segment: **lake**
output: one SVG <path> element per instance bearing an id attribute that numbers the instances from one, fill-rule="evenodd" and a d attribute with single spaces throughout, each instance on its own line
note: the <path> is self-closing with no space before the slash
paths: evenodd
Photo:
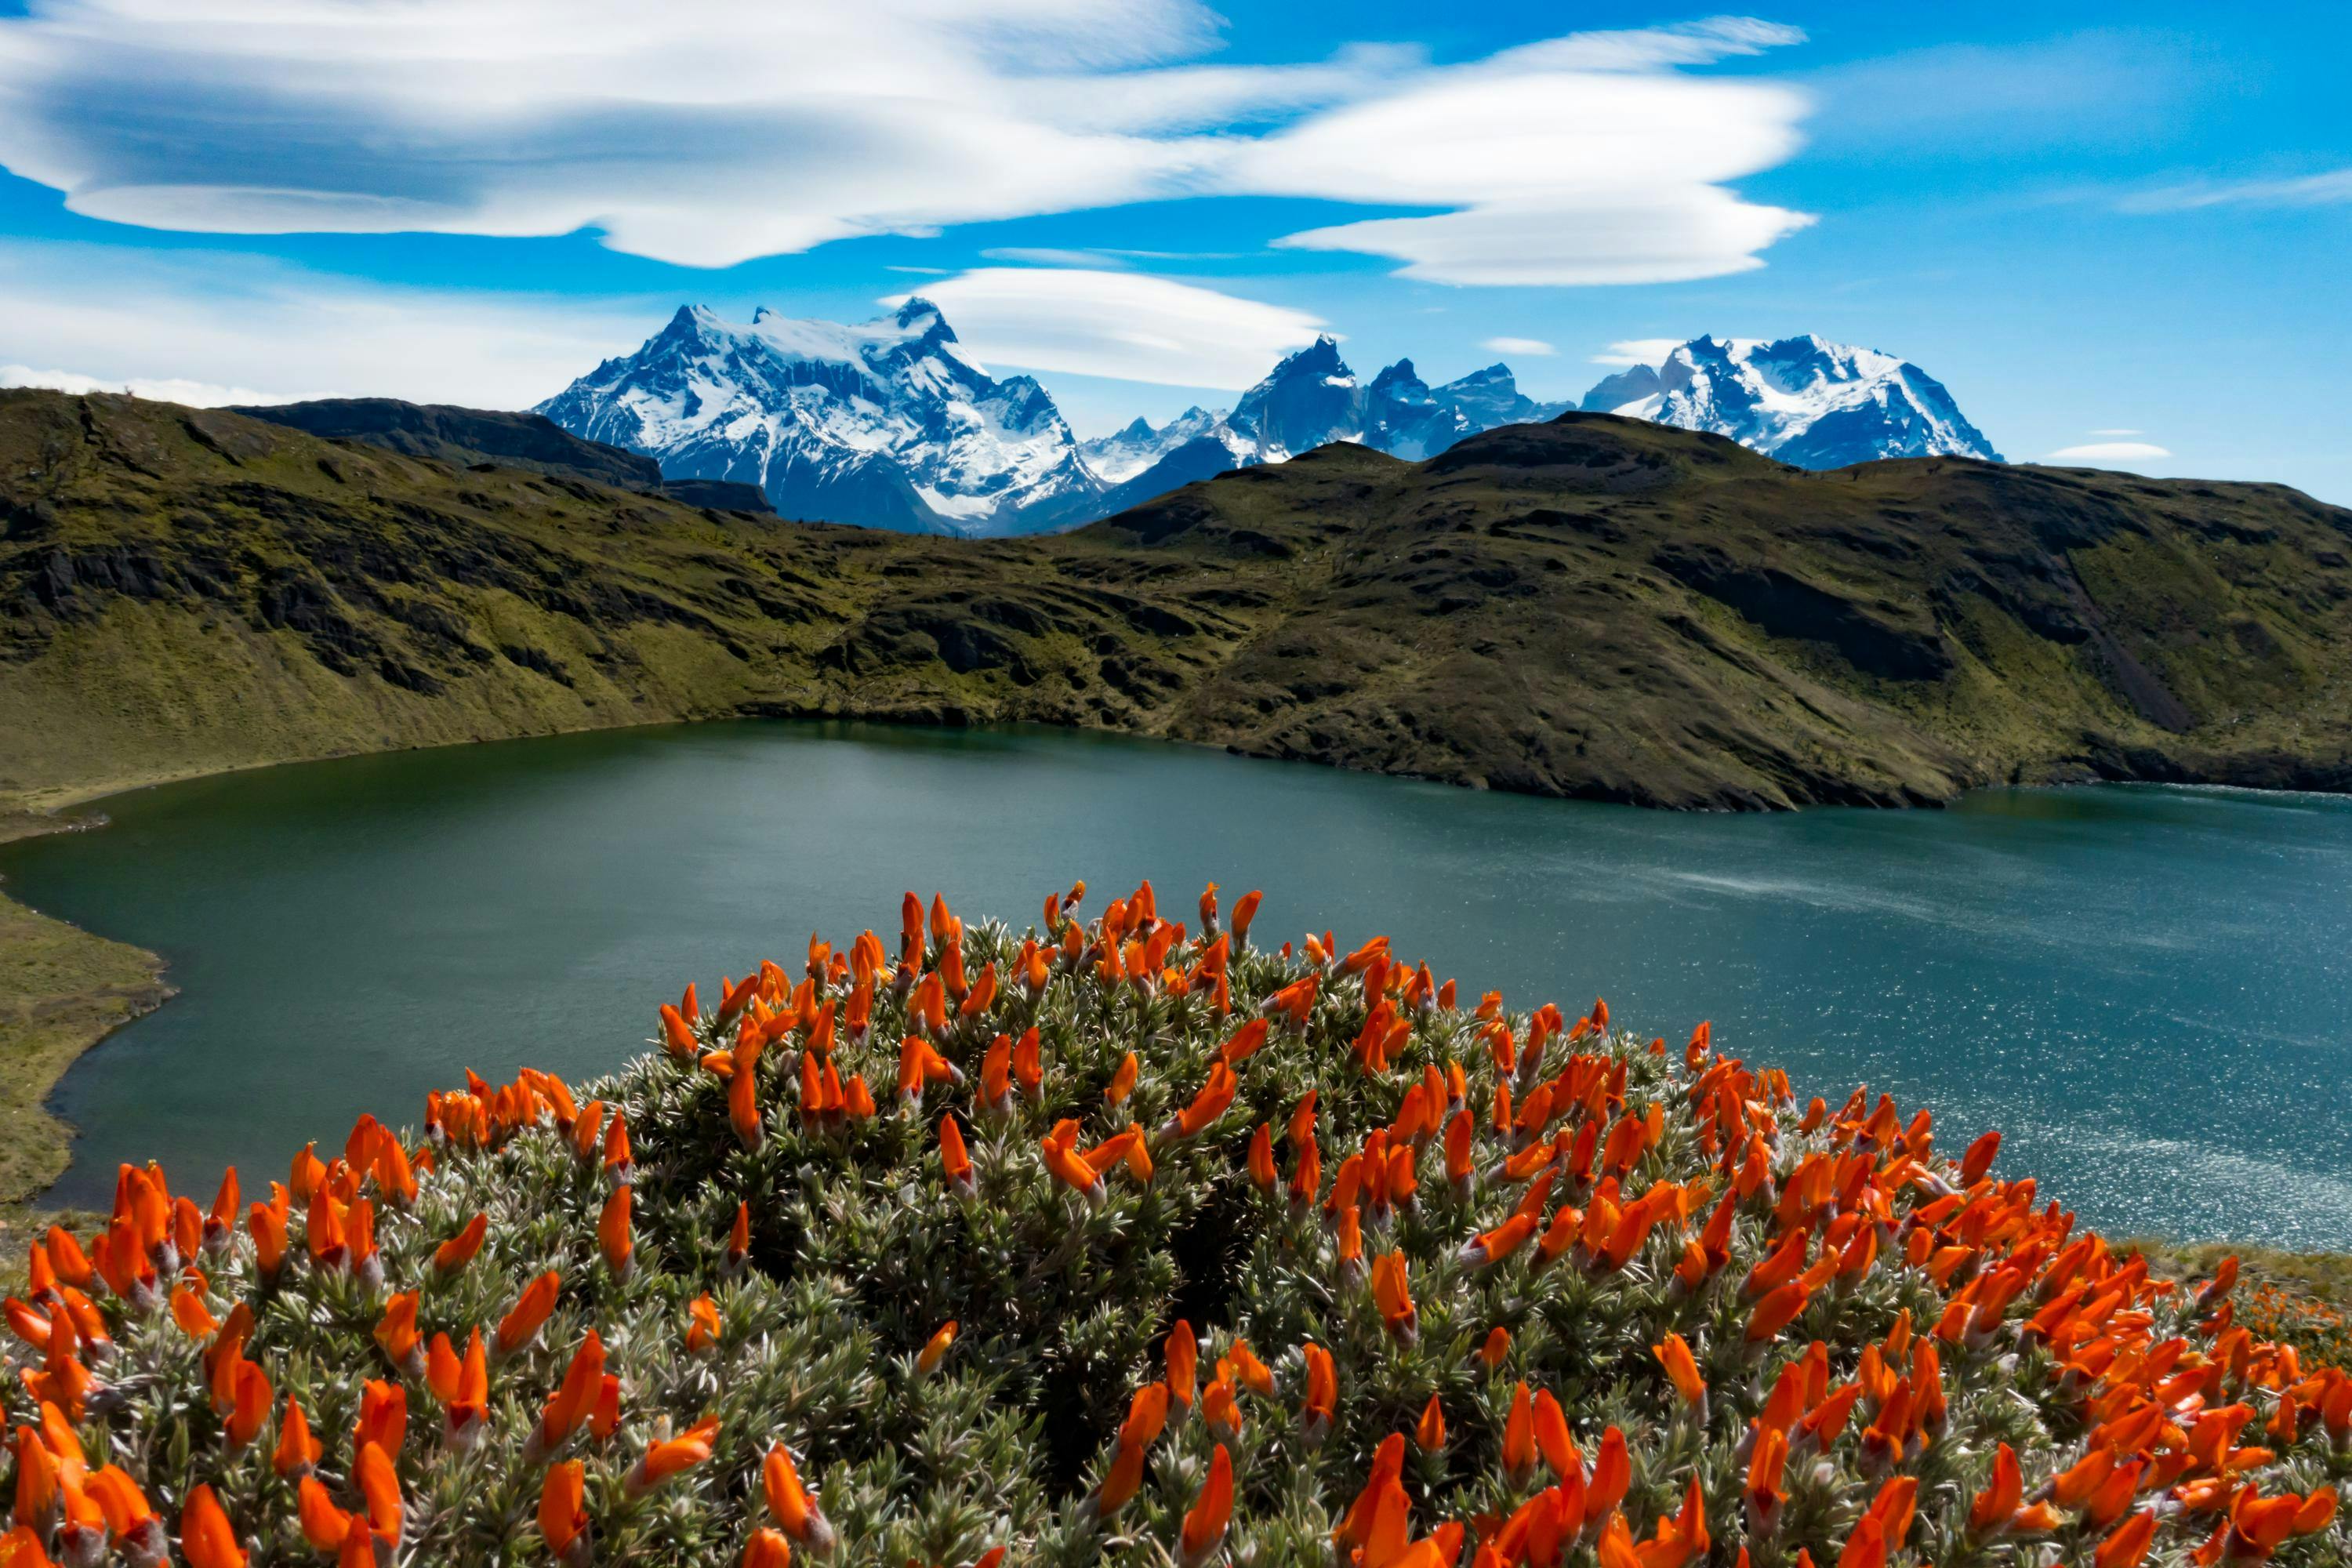
<path id="1" fill-rule="evenodd" d="M 598 733 L 333 761 L 195 781 L 109 800 L 110 828 L 0 848 L 0 868 L 23 901 L 165 955 L 181 995 L 78 1062 L 54 1102 L 84 1132 L 55 1201 L 103 1205 L 119 1161 L 160 1158 L 182 1188 L 207 1192 L 224 1162 L 274 1175 L 304 1141 L 340 1141 L 361 1110 L 414 1124 L 427 1089 L 530 1064 L 583 1079 L 646 1047 L 657 1003 L 772 956 L 796 969 L 809 933 L 894 932 L 900 891 L 942 889 L 961 914 L 1030 921 L 1045 893 L 1086 877 L 1091 910 L 1150 876 L 1170 912 L 1187 911 L 1202 882 L 1265 889 L 1260 941 L 1331 927 L 1347 947 L 1379 931 L 1470 994 L 1497 985 L 1516 1010 L 1556 998 L 1571 1015 L 1605 994 L 1619 1023 L 1679 1042 L 1705 1016 L 1721 1049 L 1788 1068 L 1801 1091 L 1840 1097 L 1858 1080 L 1935 1110 L 1948 1148 L 1990 1125 L 2005 1131 L 2003 1161 L 2103 1229 L 2352 1249 L 2352 800 L 2144 786 L 1980 792 L 1948 811 L 1697 816 L 1513 797 L 1097 735 L 745 722 Z"/>

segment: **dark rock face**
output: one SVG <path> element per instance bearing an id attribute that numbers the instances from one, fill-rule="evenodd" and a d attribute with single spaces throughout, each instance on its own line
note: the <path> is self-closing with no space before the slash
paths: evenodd
<path id="1" fill-rule="evenodd" d="M 466 466 L 485 462 L 538 472 L 566 475 L 625 489 L 652 489 L 662 484 L 662 470 L 655 461 L 621 448 L 577 437 L 540 415 L 413 404 L 384 398 L 327 400 L 237 409 L 231 411 L 324 437 L 358 440 L 393 451 Z"/>
<path id="2" fill-rule="evenodd" d="M 763 491 L 754 485 L 713 479 L 666 479 L 658 486 L 661 494 L 689 505 L 716 510 L 773 515 L 775 510 Z"/>

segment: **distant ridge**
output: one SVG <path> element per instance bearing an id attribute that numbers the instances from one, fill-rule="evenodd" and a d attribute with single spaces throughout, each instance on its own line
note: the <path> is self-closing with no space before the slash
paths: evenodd
<path id="1" fill-rule="evenodd" d="M 639 490 L 657 491 L 696 506 L 757 512 L 773 510 L 757 487 L 705 480 L 666 481 L 659 464 L 636 453 L 578 437 L 540 415 L 409 403 L 387 398 L 354 398 L 237 407 L 234 412 L 329 438 L 357 440 L 392 451 L 466 467 L 491 464 Z"/>

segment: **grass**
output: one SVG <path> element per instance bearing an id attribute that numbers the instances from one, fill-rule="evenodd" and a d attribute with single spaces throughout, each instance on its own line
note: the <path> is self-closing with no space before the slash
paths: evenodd
<path id="1" fill-rule="evenodd" d="M 2268 1247 L 2209 1242 L 2188 1244 L 2142 1237 L 2126 1244 L 2149 1258 L 2152 1268 L 2163 1277 L 2182 1279 L 2210 1276 L 2225 1258 L 2237 1257 L 2246 1283 L 2242 1289 L 2241 1321 L 2262 1336 L 2295 1346 L 2307 1362 L 2352 1370 L 2352 1255 L 2335 1253 L 2294 1253 Z"/>
<path id="2" fill-rule="evenodd" d="M 0 896 L 0 1225 L 65 1170 L 71 1131 L 41 1107 L 49 1090 L 73 1060 L 116 1028 L 161 1005 L 172 992 L 162 982 L 162 960 L 142 949 L 96 936 Z M 0 815 L 0 841 L 61 828 L 56 819 Z"/>

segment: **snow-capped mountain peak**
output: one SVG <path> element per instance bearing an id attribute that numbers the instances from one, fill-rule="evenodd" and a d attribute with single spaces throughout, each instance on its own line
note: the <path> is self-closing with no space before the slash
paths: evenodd
<path id="1" fill-rule="evenodd" d="M 1946 388 L 1914 364 L 1885 352 L 1837 343 L 1811 333 L 1777 341 L 1696 337 L 1674 348 L 1657 366 L 1635 366 L 1601 381 L 1582 400 L 1582 406 L 1722 435 L 1799 467 L 1826 468 L 1891 457 L 1956 456 L 2000 460 L 1988 440 L 1960 412 Z"/>
<path id="2" fill-rule="evenodd" d="M 1282 460 L 1334 441 L 1357 441 L 1418 461 L 1496 426 L 1549 419 L 1569 405 L 1531 401 L 1500 362 L 1432 387 L 1406 358 L 1361 383 L 1328 333 L 1286 355 L 1229 411 L 1194 406 L 1160 426 L 1140 416 L 1110 435 L 1078 442 L 1045 387 L 1025 374 L 997 378 L 965 353 L 938 304 L 917 294 L 871 321 L 845 323 L 789 318 L 763 306 L 738 324 L 700 305 L 685 305 L 634 353 L 607 361 L 537 410 L 575 434 L 656 458 L 668 479 L 732 480 L 759 486 L 782 516 L 917 531 L 995 536 L 1076 526 L 1227 469 Z M 1773 341 L 1697 337 L 1601 382 L 1580 405 L 1722 434 L 1793 464 L 1823 468 L 1884 457 L 1948 454 L 1998 458 L 1938 382 L 1898 356 L 1805 335 Z"/>
<path id="3" fill-rule="evenodd" d="M 1256 460 L 1255 444 L 1237 434 L 1227 422 L 1227 412 L 1193 405 L 1163 426 L 1155 427 L 1140 416 L 1112 435 L 1082 442 L 1080 450 L 1086 464 L 1108 486 L 1122 486 L 1154 467 L 1176 450 L 1203 438 L 1214 439 L 1226 447 L 1235 465 Z"/>
<path id="4" fill-rule="evenodd" d="M 1312 344 L 1286 355 L 1265 378 L 1244 394 L 1229 417 L 1231 427 L 1254 446 L 1260 461 L 1278 461 L 1331 441 L 1360 439 L 1363 432 L 1361 395 L 1356 377 L 1340 354 L 1336 339 L 1320 334 Z"/>
<path id="5" fill-rule="evenodd" d="M 729 322 L 706 307 L 686 306 L 635 354 L 606 362 L 537 410 L 572 432 L 654 456 L 669 478 L 730 479 L 759 485 L 783 515 L 927 531 L 1008 533 L 1054 526 L 1086 517 L 1104 489 L 1080 458 L 1076 442 L 1045 389 L 1027 375 L 996 380 L 963 354 L 938 306 L 916 295 L 884 317 L 856 325 L 788 318 L 762 306 L 747 325 Z"/>

